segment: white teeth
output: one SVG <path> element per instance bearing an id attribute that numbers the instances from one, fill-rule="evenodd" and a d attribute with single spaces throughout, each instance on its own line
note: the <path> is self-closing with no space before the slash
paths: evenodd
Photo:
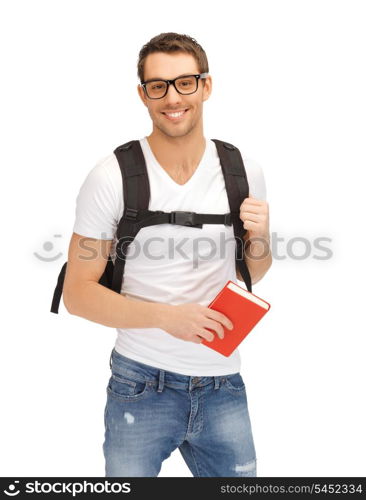
<path id="1" fill-rule="evenodd" d="M 167 113 L 165 114 L 171 117 L 178 117 L 182 115 L 182 113 L 183 115 L 185 111 L 181 111 L 183 112 L 173 113 Z"/>

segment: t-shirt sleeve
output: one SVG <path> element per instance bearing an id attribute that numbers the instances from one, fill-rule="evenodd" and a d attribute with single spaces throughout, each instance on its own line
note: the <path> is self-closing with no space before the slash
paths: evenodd
<path id="1" fill-rule="evenodd" d="M 76 233 L 86 237 L 107 240 L 113 240 L 117 229 L 120 200 L 118 198 L 115 183 L 112 179 L 108 166 L 108 157 L 99 161 L 89 173 L 83 183 L 80 189 L 76 200 L 75 219 L 73 230 Z M 122 192 L 122 185 L 118 186 Z"/>
<path id="2" fill-rule="evenodd" d="M 255 161 L 248 158 L 244 160 L 244 164 L 247 175 L 248 182 L 249 186 L 249 192 L 255 199 L 267 201 L 267 193 L 265 179 L 263 169 L 260 164 Z"/>

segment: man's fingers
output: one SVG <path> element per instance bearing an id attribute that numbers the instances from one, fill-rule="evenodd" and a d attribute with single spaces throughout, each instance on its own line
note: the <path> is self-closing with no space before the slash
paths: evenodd
<path id="1" fill-rule="evenodd" d="M 224 336 L 224 331 L 222 326 L 221 323 L 217 322 L 208 318 L 207 319 L 204 325 L 202 325 L 206 328 L 208 328 L 215 331 L 218 334 L 219 338 L 223 338 Z"/>
<path id="2" fill-rule="evenodd" d="M 233 325 L 230 319 L 223 314 L 219 312 L 209 308 L 207 308 L 208 313 L 208 317 L 224 325 L 227 329 L 231 330 L 233 327 Z"/>
<path id="3" fill-rule="evenodd" d="M 247 220 L 254 222 L 261 222 L 263 218 L 263 216 L 262 214 L 258 214 L 253 212 L 241 211 L 240 213 L 240 217 L 246 217 Z"/>
<path id="4" fill-rule="evenodd" d="M 208 341 L 213 341 L 215 337 L 214 334 L 204 329 L 202 329 L 196 334 L 202 337 Z"/>

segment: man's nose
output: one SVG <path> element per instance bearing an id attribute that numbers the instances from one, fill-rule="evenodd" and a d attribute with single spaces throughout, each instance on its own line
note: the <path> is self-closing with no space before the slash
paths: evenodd
<path id="1" fill-rule="evenodd" d="M 168 87 L 168 89 L 165 99 L 170 102 L 170 101 L 174 102 L 175 101 L 181 101 L 181 96 L 172 83 Z"/>

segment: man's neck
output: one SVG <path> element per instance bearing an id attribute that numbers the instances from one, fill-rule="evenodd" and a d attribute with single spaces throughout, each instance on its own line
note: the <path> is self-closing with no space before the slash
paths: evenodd
<path id="1" fill-rule="evenodd" d="M 170 137 L 160 134 L 155 134 L 154 132 L 147 137 L 149 145 L 155 157 L 160 165 L 167 171 L 172 174 L 176 173 L 179 175 L 189 176 L 193 174 L 200 162 L 205 151 L 206 141 L 202 133 L 194 136 Z"/>

